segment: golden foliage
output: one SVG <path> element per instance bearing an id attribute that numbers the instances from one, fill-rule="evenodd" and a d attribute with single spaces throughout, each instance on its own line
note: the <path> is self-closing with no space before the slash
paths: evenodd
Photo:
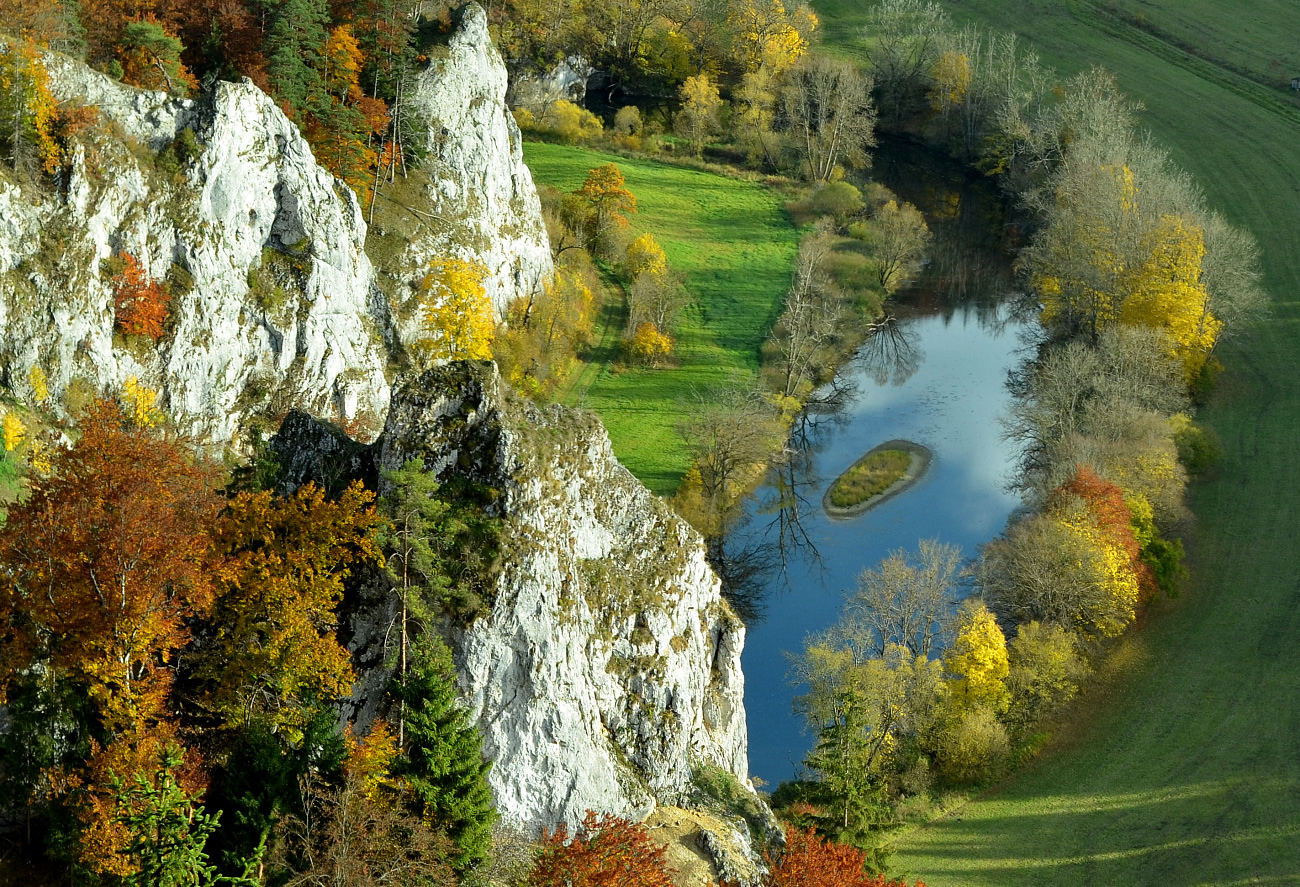
<path id="1" fill-rule="evenodd" d="M 58 170 L 62 155 L 54 136 L 54 119 L 57 103 L 50 90 L 49 74 L 41 58 L 38 45 L 28 38 L 0 46 L 0 132 L 10 140 L 10 150 L 15 159 L 29 150 L 44 173 L 52 174 Z"/>
<path id="2" fill-rule="evenodd" d="M 932 71 L 934 82 L 931 94 L 932 103 L 936 110 L 944 111 L 964 101 L 972 81 L 972 66 L 969 58 L 965 53 L 949 50 L 938 57 Z"/>
<path id="3" fill-rule="evenodd" d="M 950 685 L 953 695 L 964 707 L 983 706 L 997 712 L 1005 711 L 1009 700 L 1005 684 L 1009 669 L 1006 639 L 994 616 L 983 604 L 963 607 L 958 616 L 955 639 L 943 658 L 945 668 L 954 678 Z"/>
<path id="4" fill-rule="evenodd" d="M 47 377 L 43 369 L 38 364 L 33 364 L 28 373 L 28 382 L 35 402 L 39 404 L 46 402 L 50 396 Z"/>
<path id="5" fill-rule="evenodd" d="M 337 607 L 343 596 L 343 582 L 355 567 L 383 562 L 373 534 L 376 518 L 372 494 L 355 483 L 333 501 L 327 500 L 322 489 L 307 483 L 290 498 L 276 498 L 269 492 L 240 494 L 227 505 L 214 532 L 214 549 L 228 564 L 219 580 L 212 641 L 195 667 L 202 705 L 233 725 L 263 711 L 277 727 L 288 729 L 291 735 L 304 726 L 305 700 L 329 700 L 347 693 L 353 678 L 350 656 L 337 639 Z"/>
<path id="6" fill-rule="evenodd" d="M 745 73 L 766 69 L 774 74 L 779 74 L 794 66 L 806 53 L 819 23 L 817 16 L 805 3 L 788 10 L 782 0 L 733 0 L 728 5 L 727 22 L 729 31 L 734 35 L 732 54 Z"/>
<path id="7" fill-rule="evenodd" d="M 491 345 L 495 329 L 492 305 L 486 294 L 483 282 L 488 273 L 486 266 L 477 261 L 454 258 L 438 259 L 420 285 L 423 296 L 423 316 L 429 336 L 419 344 L 434 359 L 459 360 L 491 360 Z"/>
<path id="8" fill-rule="evenodd" d="M 15 412 L 5 412 L 0 423 L 0 439 L 3 443 L 4 452 L 13 452 L 26 439 L 26 426 Z"/>
<path id="9" fill-rule="evenodd" d="M 155 407 L 159 392 L 140 383 L 137 377 L 131 376 L 124 382 L 121 395 L 121 403 L 124 415 L 134 426 L 142 429 L 159 427 L 166 416 Z"/>

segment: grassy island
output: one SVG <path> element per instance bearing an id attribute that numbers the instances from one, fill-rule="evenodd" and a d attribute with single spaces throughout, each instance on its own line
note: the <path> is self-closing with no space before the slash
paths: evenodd
<path id="1" fill-rule="evenodd" d="M 855 517 L 912 485 L 928 467 L 930 455 L 925 447 L 905 441 L 894 440 L 874 448 L 859 459 L 836 479 L 829 488 L 823 499 L 823 508 L 833 517 Z"/>

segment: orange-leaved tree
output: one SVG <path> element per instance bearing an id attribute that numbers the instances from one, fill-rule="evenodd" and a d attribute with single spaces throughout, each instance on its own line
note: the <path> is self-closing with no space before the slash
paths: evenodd
<path id="1" fill-rule="evenodd" d="M 627 215 L 637 213 L 637 199 L 627 188 L 623 174 L 614 162 L 590 170 L 583 184 L 574 194 L 586 211 L 584 224 L 587 241 L 584 245 L 595 253 L 612 232 L 626 228 L 630 225 Z"/>
<path id="2" fill-rule="evenodd" d="M 908 887 L 904 881 L 890 879 L 884 874 L 868 873 L 866 854 L 857 848 L 832 842 L 818 835 L 813 829 L 786 828 L 786 847 L 778 855 L 765 854 L 769 870 L 762 880 L 763 887 Z M 924 887 L 923 882 L 917 881 L 914 887 Z"/>
<path id="3" fill-rule="evenodd" d="M 170 300 L 170 291 L 166 282 L 151 279 L 143 265 L 132 253 L 123 251 L 121 255 L 122 267 L 113 280 L 116 325 L 121 332 L 127 335 L 145 336 L 154 342 L 161 338 Z"/>
<path id="4" fill-rule="evenodd" d="M 205 567 L 209 528 L 218 508 L 211 468 L 197 461 L 182 440 L 157 429 L 139 426 L 114 403 L 100 400 L 81 418 L 76 444 L 53 453 L 50 475 L 32 477 L 29 498 L 11 507 L 0 537 L 0 663 L 0 693 L 30 668 L 39 667 L 84 687 L 108 738 L 137 723 L 162 717 L 174 652 L 189 640 L 189 620 L 206 612 L 212 598 L 211 574 Z"/>
<path id="5" fill-rule="evenodd" d="M 227 570 L 220 578 L 208 639 L 193 666 L 199 704 L 230 726 L 241 724 L 257 715 L 266 715 L 275 727 L 302 729 L 311 704 L 325 703 L 347 692 L 354 677 L 349 656 L 337 639 L 337 607 L 343 596 L 343 582 L 356 567 L 383 562 L 374 537 L 376 518 L 372 495 L 357 484 L 350 485 L 336 501 L 328 501 L 320 488 L 308 483 L 290 497 L 278 498 L 269 492 L 238 494 L 220 516 L 214 534 L 216 554 L 227 559 Z"/>
<path id="6" fill-rule="evenodd" d="M 665 859 L 666 849 L 653 843 L 645 826 L 607 813 L 600 817 L 588 810 L 578 831 L 571 836 L 562 822 L 555 832 L 545 832 L 541 844 L 542 848 L 525 883 L 529 887 L 672 887 L 673 883 Z"/>

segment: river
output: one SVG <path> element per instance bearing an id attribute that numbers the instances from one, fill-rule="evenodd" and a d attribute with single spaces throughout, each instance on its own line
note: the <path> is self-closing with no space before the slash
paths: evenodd
<path id="1" fill-rule="evenodd" d="M 732 592 L 749 628 L 744 655 L 751 774 L 772 786 L 793 777 L 813 740 L 791 706 L 802 689 L 789 683 L 790 655 L 799 653 L 807 637 L 834 624 L 857 575 L 896 549 L 914 550 L 919 540 L 933 538 L 960 546 L 967 559 L 999 532 L 1020 500 L 1006 488 L 1018 454 L 1003 437 L 1000 419 L 1009 404 L 1008 373 L 1027 357 L 1032 327 L 1012 309 L 1006 239 L 1015 233 L 1002 224 L 999 206 L 987 186 L 915 149 L 892 147 L 877 153 L 876 176 L 924 211 L 935 236 L 930 263 L 916 283 L 896 297 L 890 311 L 895 320 L 841 369 L 834 388 L 841 393 L 837 408 L 805 414 L 791 437 L 792 459 L 774 471 L 746 506 L 744 516 L 725 541 Z M 896 437 L 928 446 L 934 456 L 928 471 L 915 486 L 855 519 L 835 521 L 823 513 L 820 501 L 828 485 L 868 449 Z"/>

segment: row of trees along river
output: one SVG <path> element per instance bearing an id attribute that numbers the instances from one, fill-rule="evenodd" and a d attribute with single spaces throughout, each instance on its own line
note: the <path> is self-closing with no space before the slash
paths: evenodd
<path id="1" fill-rule="evenodd" d="M 1007 487 L 1017 461 L 1016 445 L 1004 439 L 1000 419 L 1009 404 L 1008 373 L 1032 353 L 1029 341 L 1037 328 L 1014 287 L 1010 265 L 1016 237 L 990 181 L 976 178 L 943 156 L 910 142 L 884 141 L 874 154 L 873 177 L 922 210 L 934 236 L 923 273 L 890 301 L 889 320 L 839 371 L 826 405 L 804 412 L 791 431 L 789 459 L 772 470 L 721 547 L 725 583 L 749 626 L 744 657 L 751 773 L 771 784 L 791 778 L 814 742 L 792 704 L 807 688 L 790 682 L 790 655 L 799 653 L 807 636 L 837 621 L 857 575 L 898 549 L 915 550 L 919 540 L 932 539 L 958 546 L 966 559 L 1001 531 L 1019 500 Z M 890 439 L 905 439 L 928 447 L 934 458 L 916 486 L 855 518 L 837 521 L 822 510 L 822 496 L 834 479 L 865 452 Z"/>

